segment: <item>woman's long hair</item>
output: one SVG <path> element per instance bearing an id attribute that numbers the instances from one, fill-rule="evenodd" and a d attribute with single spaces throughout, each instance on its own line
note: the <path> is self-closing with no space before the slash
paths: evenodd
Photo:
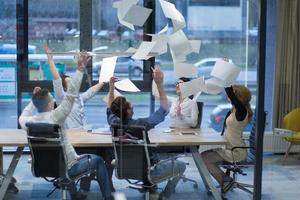
<path id="1" fill-rule="evenodd" d="M 234 93 L 239 101 L 246 107 L 248 115 L 248 121 L 250 121 L 251 120 L 253 115 L 253 111 L 252 111 L 250 103 L 251 99 L 251 94 L 250 90 L 246 87 L 241 85 L 232 85 Z"/>

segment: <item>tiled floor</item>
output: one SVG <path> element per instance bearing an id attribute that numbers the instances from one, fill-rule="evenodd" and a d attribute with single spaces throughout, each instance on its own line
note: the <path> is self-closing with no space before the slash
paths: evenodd
<path id="1" fill-rule="evenodd" d="M 284 156 L 280 155 L 264 155 L 264 162 L 262 195 L 262 199 L 267 200 L 294 200 L 299 199 L 300 193 L 299 184 L 300 186 L 300 161 L 296 159 L 296 155 L 291 155 L 288 160 L 287 164 L 285 166 L 281 166 L 280 159 Z M 29 156 L 28 154 L 22 156 L 14 175 L 14 177 L 18 180 L 17 185 L 20 191 L 17 195 L 8 193 L 4 199 L 20 200 L 31 199 L 35 200 L 46 199 L 46 194 L 52 189 L 52 185 L 40 178 L 33 177 L 30 170 L 30 166 L 27 162 Z M 188 157 L 183 159 L 191 164 L 187 168 L 185 175 L 189 178 L 197 180 L 199 186 L 196 190 L 192 184 L 193 183 L 180 181 L 176 189 L 176 193 L 171 196 L 171 200 L 180 200 L 207 199 L 214 199 L 207 194 L 204 188 L 203 183 L 191 158 Z M 124 181 L 115 179 L 114 182 L 116 190 L 124 193 L 128 200 L 143 200 L 143 194 L 135 190 L 127 188 L 128 184 Z M 227 193 L 226 196 L 229 200 L 241 200 L 252 199 L 251 195 L 237 189 L 236 189 Z M 96 182 L 93 182 L 90 193 L 87 198 L 88 200 L 97 199 L 102 199 Z M 251 183 L 253 179 L 253 169 L 247 169 L 248 176 L 238 177 L 245 182 Z M 56 191 L 47 199 L 51 200 L 60 198 L 60 192 Z M 4 155 L 4 163 L 6 168 L 12 156 L 10 155 Z M 163 188 L 163 183 L 158 187 Z"/>

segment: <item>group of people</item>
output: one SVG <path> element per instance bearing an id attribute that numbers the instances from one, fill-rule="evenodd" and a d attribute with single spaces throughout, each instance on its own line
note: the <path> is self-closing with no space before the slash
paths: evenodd
<path id="1" fill-rule="evenodd" d="M 26 122 L 43 122 L 47 123 L 58 124 L 62 127 L 62 131 L 61 135 L 66 152 L 68 172 L 70 176 L 76 176 L 84 169 L 88 167 L 87 160 L 81 160 L 77 162 L 78 155 L 71 144 L 66 134 L 66 129 L 71 128 L 83 128 L 87 124 L 84 109 L 84 103 L 96 94 L 103 87 L 104 83 L 99 83 L 91 87 L 85 92 L 80 94 L 79 91 L 85 68 L 90 58 L 86 52 L 80 52 L 78 56 L 76 75 L 72 78 L 65 76 L 61 77 L 57 70 L 53 59 L 52 52 L 46 44 L 45 50 L 52 75 L 55 101 L 48 89 L 37 87 L 33 89 L 32 100 L 24 109 L 19 119 L 20 126 L 26 130 Z M 195 128 L 198 122 L 198 113 L 197 102 L 192 96 L 183 98 L 179 87 L 181 83 L 189 81 L 190 79 L 183 77 L 179 79 L 176 85 L 176 93 L 178 97 L 171 105 L 165 93 L 163 85 L 164 76 L 158 65 L 153 70 L 153 78 L 158 88 L 160 108 L 146 118 L 133 119 L 134 107 L 124 96 L 115 97 L 114 94 L 116 78 L 112 76 L 109 82 L 109 91 L 107 107 L 107 120 L 108 124 L 141 125 L 150 130 L 163 121 L 168 114 L 171 120 L 170 127 L 175 128 Z M 247 153 L 245 149 L 235 150 L 232 155 L 231 147 L 245 145 L 242 139 L 242 133 L 244 128 L 252 117 L 252 112 L 250 106 L 251 94 L 248 89 L 242 86 L 230 86 L 232 87 L 224 88 L 233 107 L 225 120 L 224 127 L 224 132 L 227 143 L 225 149 L 215 149 L 203 152 L 201 154 L 211 175 L 217 180 L 224 192 L 229 191 L 234 181 L 220 169 L 219 164 L 223 161 L 233 162 L 233 158 L 236 162 L 246 159 Z M 100 187 L 101 192 L 104 199 L 113 199 L 112 194 L 115 190 L 112 181 L 112 176 L 114 167 L 112 163 L 113 155 L 112 149 L 107 157 L 91 154 L 91 166 L 96 172 L 94 175 Z M 177 160 L 156 165 L 151 171 L 150 175 L 152 179 L 158 179 L 168 176 L 173 173 L 182 175 L 186 168 L 186 163 Z M 168 199 L 174 191 L 181 176 L 177 176 L 169 181 L 160 196 L 161 199 Z M 77 191 L 76 185 L 72 183 L 69 188 L 72 199 L 82 199 L 82 193 Z M 89 190 L 90 180 L 88 177 L 85 181 L 81 181 L 80 187 L 84 190 Z M 151 156 L 158 158 L 152 151 Z"/>

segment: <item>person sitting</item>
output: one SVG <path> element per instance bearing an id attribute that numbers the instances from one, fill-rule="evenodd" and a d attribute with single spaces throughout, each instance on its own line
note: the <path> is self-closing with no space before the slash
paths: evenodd
<path id="1" fill-rule="evenodd" d="M 246 145 L 242 137 L 244 129 L 252 117 L 253 113 L 250 106 L 251 97 L 251 93 L 248 88 L 238 85 L 233 85 L 233 86 L 225 88 L 226 93 L 232 105 L 232 110 L 228 114 L 224 122 L 224 130 L 225 138 L 227 142 L 225 149 L 214 149 L 202 152 L 201 155 L 211 175 L 215 178 L 222 188 L 222 191 L 225 193 L 230 190 L 233 184 L 233 179 L 228 175 L 223 172 L 219 166 L 223 161 L 232 162 L 237 162 L 245 160 L 247 157 L 247 149 L 236 149 L 232 152 L 231 149 L 236 146 L 246 146 Z"/>
<path id="2" fill-rule="evenodd" d="M 62 130 L 61 135 L 63 141 L 64 149 L 66 150 L 66 154 L 68 172 L 70 176 L 75 176 L 79 174 L 82 170 L 88 167 L 87 160 L 80 160 L 80 162 L 75 164 L 75 162 L 79 157 L 76 153 L 67 136 L 65 130 L 64 123 L 71 110 L 76 97 L 79 91 L 83 75 L 83 72 L 88 61 L 88 56 L 86 52 L 81 52 L 78 56 L 77 70 L 74 78 L 70 79 L 69 87 L 65 96 L 60 105 L 54 110 L 54 103 L 53 98 L 48 90 L 40 87 L 35 87 L 33 92 L 32 101 L 26 106 L 21 115 L 19 119 L 19 122 L 22 128 L 26 130 L 27 129 L 26 124 L 28 122 L 34 123 L 37 122 L 42 122 L 46 123 L 57 124 L 61 126 Z M 103 196 L 107 199 L 112 199 L 111 192 L 109 185 L 108 175 L 106 167 L 102 158 L 99 156 L 91 154 L 91 168 L 96 170 L 96 174 L 97 180 L 101 190 Z M 73 183 L 69 186 L 72 199 L 77 199 L 83 196 L 78 195 L 75 183 Z M 37 109 L 37 115 L 35 113 Z"/>
<path id="3" fill-rule="evenodd" d="M 191 128 L 196 127 L 196 126 L 198 122 L 198 115 L 199 111 L 198 110 L 197 103 L 194 99 L 193 101 L 193 96 L 182 98 L 182 97 L 179 85 L 182 83 L 190 81 L 190 79 L 189 78 L 181 77 L 176 84 L 176 93 L 178 97 L 174 102 L 173 100 L 172 105 L 170 111 L 170 127 L 173 128 Z"/>
<path id="4" fill-rule="evenodd" d="M 133 125 L 137 125 L 144 126 L 148 130 L 153 128 L 164 120 L 169 111 L 169 104 L 163 88 L 163 74 L 157 65 L 153 71 L 153 79 L 157 85 L 159 94 L 160 102 L 160 108 L 153 113 L 149 117 L 143 118 L 133 119 L 133 115 L 134 113 L 132 104 L 124 97 L 120 96 L 114 99 L 114 90 L 115 88 L 114 83 L 118 80 L 114 77 L 112 77 L 109 82 L 109 95 L 107 111 L 107 120 L 109 125 L 116 124 Z M 159 179 L 170 175 L 173 173 L 182 175 L 185 171 L 186 167 L 185 163 L 177 160 L 173 161 L 171 160 L 160 165 L 158 163 L 155 167 L 151 172 L 151 179 Z M 160 199 L 169 198 L 174 191 L 177 184 L 180 179 L 179 175 L 168 182 L 166 186 L 164 191 L 160 195 Z M 159 162 L 158 155 L 151 151 L 150 150 L 150 154 L 151 166 Z"/>
<path id="5" fill-rule="evenodd" d="M 84 103 L 93 97 L 94 97 L 97 92 L 100 91 L 104 84 L 103 82 L 100 82 L 95 85 L 91 87 L 86 91 L 81 94 L 78 94 L 75 99 L 73 107 L 70 113 L 65 122 L 65 127 L 68 128 L 83 128 L 87 127 L 87 122 L 85 114 Z M 49 63 L 51 73 L 53 78 L 52 83 L 53 83 L 54 95 L 56 102 L 57 105 L 60 105 L 64 97 L 69 86 L 70 78 L 70 77 L 66 75 L 62 75 L 62 77 L 60 77 L 60 75 L 58 71 L 54 62 L 52 52 L 47 45 L 44 45 L 44 50 L 47 56 L 48 60 L 48 65 Z"/>

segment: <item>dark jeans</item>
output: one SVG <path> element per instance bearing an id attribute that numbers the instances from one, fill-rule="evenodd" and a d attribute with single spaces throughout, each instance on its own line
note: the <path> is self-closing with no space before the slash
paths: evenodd
<path id="1" fill-rule="evenodd" d="M 68 173 L 70 177 L 74 177 L 81 174 L 88 169 L 90 165 L 91 169 L 96 171 L 96 179 L 100 187 L 103 197 L 110 197 L 111 195 L 111 190 L 109 186 L 109 180 L 107 170 L 103 159 L 99 156 L 90 153 L 91 157 L 90 164 L 88 160 L 89 159 L 83 159 L 81 160 L 77 163 L 72 166 L 68 171 Z M 74 183 L 73 182 L 70 186 L 70 193 L 73 194 L 76 192 L 76 187 Z"/>

